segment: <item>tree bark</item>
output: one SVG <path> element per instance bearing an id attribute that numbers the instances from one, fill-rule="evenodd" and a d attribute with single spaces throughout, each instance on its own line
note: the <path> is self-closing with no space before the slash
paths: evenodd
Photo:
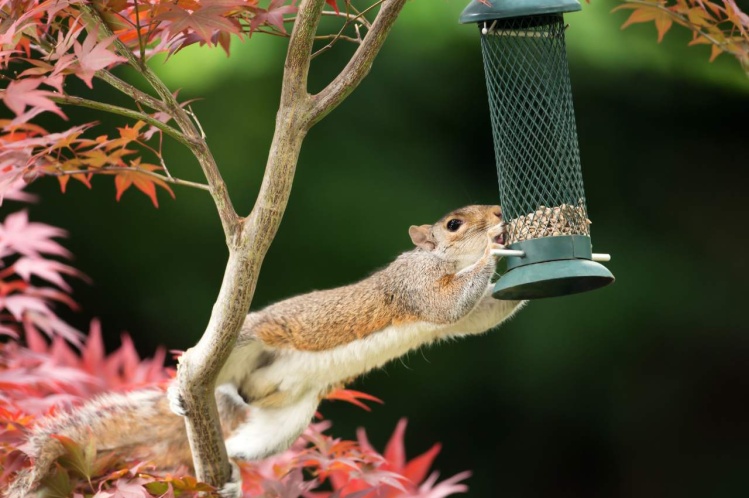
<path id="1" fill-rule="evenodd" d="M 238 230 L 228 231 L 229 258 L 219 294 L 205 332 L 197 345 L 186 352 L 180 360 L 178 381 L 186 413 L 185 422 L 193 456 L 197 478 L 218 488 L 229 480 L 231 471 L 223 441 L 214 394 L 215 381 L 234 345 L 245 316 L 249 309 L 263 260 L 278 229 L 289 198 L 302 143 L 310 127 L 336 106 L 356 87 L 366 74 L 405 0 L 385 0 L 377 17 L 360 48 L 342 73 L 344 79 L 336 78 L 335 93 L 325 104 L 316 100 L 307 92 L 307 79 L 312 48 L 325 0 L 302 0 L 291 36 L 286 59 L 280 105 L 276 120 L 276 127 L 260 192 L 250 215 L 238 221 Z"/>

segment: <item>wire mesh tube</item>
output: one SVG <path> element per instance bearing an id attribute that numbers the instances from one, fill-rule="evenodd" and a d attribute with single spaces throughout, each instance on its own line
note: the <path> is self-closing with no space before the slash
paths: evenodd
<path id="1" fill-rule="evenodd" d="M 559 0 L 556 6 L 516 0 L 495 0 L 491 5 L 475 0 L 463 11 L 462 21 L 477 22 L 480 30 L 492 125 L 500 194 L 503 216 L 508 225 L 508 247 L 496 253 L 507 258 L 507 270 L 495 284 L 493 296 L 499 299 L 531 299 L 564 295 L 592 290 L 610 284 L 615 278 L 605 267 L 594 261 L 608 260 L 609 255 L 592 253 L 590 230 L 582 177 L 564 35 L 565 27 L 561 13 L 580 9 L 576 1 Z M 551 13 L 545 9 L 559 7 Z"/>
<path id="2" fill-rule="evenodd" d="M 508 224 L 508 244 L 537 238 L 566 235 L 589 236 L 590 232 L 584 193 L 564 36 L 565 27 L 561 13 L 503 19 L 479 23 L 493 132 L 500 196 L 504 217 Z"/>

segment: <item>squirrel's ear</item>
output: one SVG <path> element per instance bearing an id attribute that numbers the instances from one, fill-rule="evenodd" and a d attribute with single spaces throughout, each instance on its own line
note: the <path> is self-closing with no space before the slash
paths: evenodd
<path id="1" fill-rule="evenodd" d="M 411 226 L 409 229 L 409 234 L 413 243 L 418 247 L 430 251 L 436 247 L 436 244 L 431 234 L 431 225 L 422 225 L 420 226 Z"/>

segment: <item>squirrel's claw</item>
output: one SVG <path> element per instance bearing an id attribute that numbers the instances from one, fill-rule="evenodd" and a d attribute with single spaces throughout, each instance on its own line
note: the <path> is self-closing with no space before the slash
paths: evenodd
<path id="1" fill-rule="evenodd" d="M 179 416 L 184 417 L 187 415 L 187 411 L 184 406 L 184 401 L 179 391 L 179 388 L 175 380 L 169 386 L 167 390 L 167 396 L 169 403 L 170 410 L 175 414 Z"/>
<path id="2" fill-rule="evenodd" d="M 504 249 L 507 235 L 507 227 L 506 223 L 502 222 L 488 229 L 487 234 L 489 239 L 489 243 L 490 249 Z"/>

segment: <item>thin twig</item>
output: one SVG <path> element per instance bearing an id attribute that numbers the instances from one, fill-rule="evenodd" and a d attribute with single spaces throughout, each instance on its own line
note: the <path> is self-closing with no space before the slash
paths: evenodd
<path id="1" fill-rule="evenodd" d="M 138 39 L 139 48 L 140 52 L 140 56 L 141 60 L 145 60 L 145 44 L 143 38 L 141 37 L 140 26 L 140 15 L 137 0 L 134 3 L 135 20 L 136 28 L 136 35 Z"/>
<path id="2" fill-rule="evenodd" d="M 345 35 L 335 34 L 331 34 L 327 35 L 319 35 L 315 37 L 315 40 L 331 40 L 329 39 L 347 41 L 355 43 L 359 43 L 362 41 L 360 37 L 353 37 Z M 316 54 L 323 49 L 319 49 L 317 52 L 313 53 L 312 58 L 314 58 Z M 356 26 L 360 26 L 356 23 L 355 28 L 356 30 Z"/>
<path id="3" fill-rule="evenodd" d="M 192 118 L 200 133 L 201 137 L 201 138 L 205 140 L 207 138 L 205 133 L 196 114 L 195 114 L 190 105 L 187 106 L 189 116 Z"/>
<path id="4" fill-rule="evenodd" d="M 323 16 L 341 17 L 346 19 L 348 22 L 359 21 L 366 26 L 369 27 L 370 23 L 367 19 L 362 17 L 362 13 L 353 14 L 346 12 L 324 11 L 322 13 Z M 284 18 L 284 22 L 296 22 L 296 16 L 292 16 Z"/>
<path id="5" fill-rule="evenodd" d="M 347 17 L 345 22 L 336 35 L 334 35 L 331 41 L 327 44 L 313 53 L 311 57 L 314 58 L 331 49 L 338 40 L 342 40 L 354 41 L 361 44 L 359 30 L 356 23 L 363 19 L 366 21 L 366 14 L 378 6 L 382 4 L 384 0 L 379 0 L 374 3 L 362 11 L 351 17 Z M 352 23 L 354 23 L 356 32 L 359 37 L 359 40 L 344 36 L 342 32 Z"/>
<path id="6" fill-rule="evenodd" d="M 164 176 L 154 172 L 134 167 L 118 166 L 104 166 L 100 168 L 81 170 L 65 170 L 49 172 L 44 171 L 44 175 L 57 177 L 74 175 L 79 174 L 107 174 L 125 171 L 135 172 L 156 178 L 165 182 L 188 187 L 196 188 L 210 192 L 210 186 L 169 176 Z"/>
<path id="7" fill-rule="evenodd" d="M 356 51 L 341 73 L 320 92 L 313 96 L 314 104 L 311 118 L 313 124 L 317 122 L 339 105 L 359 84 L 368 73 L 376 56 L 381 48 L 406 0 L 380 0 L 361 13 L 365 13 L 378 4 L 382 4 L 374 22 Z"/>
<path id="8" fill-rule="evenodd" d="M 270 29 L 257 28 L 253 30 L 248 26 L 244 26 L 241 34 L 250 35 L 257 33 L 266 34 L 264 35 L 274 36 L 282 38 L 290 38 L 290 34 Z"/>

